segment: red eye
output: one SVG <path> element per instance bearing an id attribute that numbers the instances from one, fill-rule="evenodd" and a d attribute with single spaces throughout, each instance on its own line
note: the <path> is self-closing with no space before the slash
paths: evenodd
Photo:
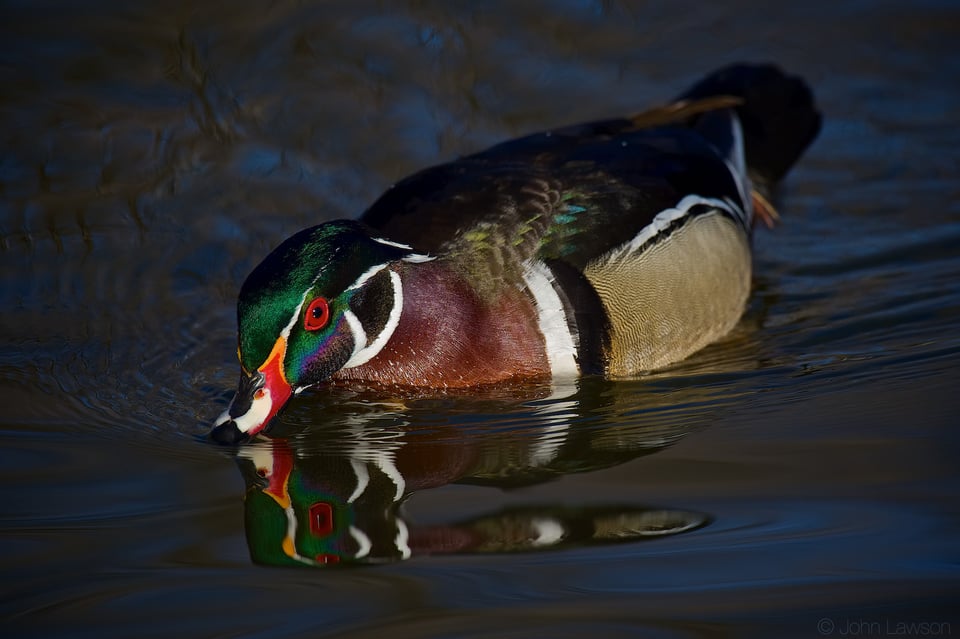
<path id="1" fill-rule="evenodd" d="M 308 307 L 304 319 L 304 328 L 309 331 L 315 331 L 323 328 L 328 322 L 330 317 L 329 302 L 324 298 L 320 297 L 313 300 Z"/>

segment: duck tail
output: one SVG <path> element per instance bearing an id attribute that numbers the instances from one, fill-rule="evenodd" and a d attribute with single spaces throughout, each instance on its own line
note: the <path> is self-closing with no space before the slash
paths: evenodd
<path id="1" fill-rule="evenodd" d="M 739 103 L 731 107 L 740 125 L 743 139 L 730 124 L 729 110 L 711 111 L 697 116 L 691 124 L 723 151 L 741 144 L 747 171 L 757 190 L 767 195 L 771 187 L 783 177 L 818 134 L 821 124 L 821 116 L 816 107 L 811 90 L 801 78 L 788 75 L 771 65 L 736 64 L 716 71 L 708 75 L 679 97 L 678 101 L 699 101 L 720 96 L 730 96 L 739 99 Z"/>

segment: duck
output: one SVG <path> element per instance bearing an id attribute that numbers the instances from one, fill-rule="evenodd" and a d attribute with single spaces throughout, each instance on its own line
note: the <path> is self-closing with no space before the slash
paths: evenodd
<path id="1" fill-rule="evenodd" d="M 291 398 L 322 384 L 353 384 L 393 391 L 471 389 L 491 385 L 603 375 L 613 379 L 636 377 L 680 361 L 730 332 L 744 312 L 751 290 L 753 229 L 759 223 L 770 225 L 780 217 L 770 202 L 774 188 L 817 136 L 822 120 L 807 82 L 771 64 L 737 63 L 712 72 L 670 102 L 628 116 L 576 124 L 526 135 L 418 172 L 391 186 L 356 219 L 330 220 L 300 231 L 283 241 L 256 266 L 240 287 L 237 307 L 240 378 L 235 396 L 213 424 L 209 437 L 221 444 L 241 444 L 267 429 Z"/>

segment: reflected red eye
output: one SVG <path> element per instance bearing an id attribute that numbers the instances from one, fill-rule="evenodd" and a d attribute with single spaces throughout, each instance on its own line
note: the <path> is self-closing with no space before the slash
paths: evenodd
<path id="1" fill-rule="evenodd" d="M 309 510 L 311 535 L 320 538 L 330 535 L 333 531 L 335 526 L 333 510 L 331 504 L 324 502 L 316 502 L 310 506 Z"/>
<path id="2" fill-rule="evenodd" d="M 324 298 L 320 297 L 313 300 L 308 307 L 305 315 L 304 324 L 304 328 L 309 331 L 313 331 L 321 329 L 328 323 L 330 317 L 329 302 Z"/>

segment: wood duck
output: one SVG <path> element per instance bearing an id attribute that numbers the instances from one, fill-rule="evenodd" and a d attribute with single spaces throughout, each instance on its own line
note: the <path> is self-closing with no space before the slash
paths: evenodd
<path id="1" fill-rule="evenodd" d="M 220 443 L 241 443 L 264 429 L 293 395 L 327 380 L 390 387 L 442 389 L 593 374 L 627 378 L 680 360 L 729 332 L 743 313 L 751 285 L 751 233 L 756 219 L 770 223 L 777 215 L 768 201 L 770 191 L 816 137 L 821 121 L 806 83 L 769 65 L 734 65 L 712 73 L 669 104 L 630 117 L 586 123 L 529 135 L 415 174 L 390 187 L 358 220 L 331 221 L 303 230 L 284 241 L 257 266 L 242 285 L 238 303 L 240 382 L 235 398 L 216 421 L 210 436 Z"/>

